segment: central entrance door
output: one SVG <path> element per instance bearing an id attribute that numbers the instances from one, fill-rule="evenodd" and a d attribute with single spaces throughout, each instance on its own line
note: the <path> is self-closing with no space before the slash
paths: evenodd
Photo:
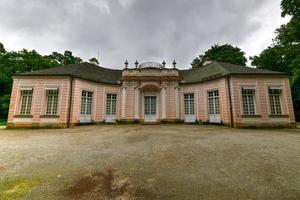
<path id="1" fill-rule="evenodd" d="M 154 95 L 148 95 L 144 96 L 144 121 L 147 122 L 156 122 L 157 120 L 157 97 Z"/>

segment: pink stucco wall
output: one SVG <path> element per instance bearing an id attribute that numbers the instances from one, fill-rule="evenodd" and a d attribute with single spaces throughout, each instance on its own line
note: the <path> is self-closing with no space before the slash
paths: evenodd
<path id="1" fill-rule="evenodd" d="M 217 90 L 219 91 L 220 105 L 220 109 L 221 121 L 226 124 L 230 123 L 230 113 L 228 95 L 228 90 L 225 78 L 222 78 L 214 80 L 197 84 L 181 85 L 180 90 L 180 115 L 181 119 L 184 119 L 184 101 L 183 97 L 185 93 L 194 93 L 195 99 L 195 103 L 196 119 L 203 122 L 208 122 L 208 116 L 209 118 L 208 109 L 208 92 L 211 91 Z"/>
<path id="2" fill-rule="evenodd" d="M 17 126 L 30 126 L 33 124 L 48 124 L 46 123 L 55 124 L 64 124 L 67 122 L 68 104 L 69 95 L 70 79 L 67 77 L 19 77 L 13 79 L 13 84 L 10 103 L 8 119 L 8 124 L 13 124 Z M 46 94 L 45 93 L 47 88 L 59 88 L 58 113 L 59 117 L 54 118 L 40 117 L 46 114 L 45 113 Z M 31 110 L 31 116 L 28 116 L 25 118 L 18 116 L 20 113 L 20 90 L 23 88 L 33 88 L 33 94 Z"/>
<path id="3" fill-rule="evenodd" d="M 163 120 L 163 103 L 162 88 L 165 88 L 165 119 L 170 120 L 176 120 L 176 97 L 179 102 L 179 119 L 184 121 L 184 93 L 194 93 L 195 99 L 195 112 L 196 120 L 203 122 L 208 122 L 209 118 L 208 109 L 208 91 L 218 90 L 220 99 L 220 111 L 221 121 L 226 124 L 231 124 L 231 118 L 227 79 L 225 77 L 214 80 L 195 84 L 181 84 L 177 81 L 125 81 L 120 85 L 112 85 L 83 80 L 76 78 L 73 81 L 73 88 L 70 124 L 78 124 L 80 120 L 81 95 L 83 90 L 89 91 L 93 92 L 92 111 L 92 122 L 104 122 L 106 118 L 106 93 L 117 94 L 116 113 L 116 120 L 135 120 L 137 116 L 136 113 L 138 106 L 138 119 L 144 120 L 144 108 L 143 95 L 149 93 L 155 93 L 157 96 L 157 117 L 158 121 Z M 234 120 L 235 126 L 239 126 L 257 124 L 284 123 L 293 124 L 295 121 L 289 79 L 276 77 L 256 77 L 232 76 L 230 79 Z M 69 101 L 70 81 L 70 77 L 15 77 L 12 89 L 8 120 L 8 124 L 13 126 L 29 126 L 35 124 L 60 124 L 60 127 L 65 127 L 68 120 Z M 241 93 L 242 86 L 250 86 L 255 87 L 256 91 L 255 103 L 257 116 L 252 118 L 243 116 Z M 58 118 L 49 118 L 45 117 L 46 88 L 52 88 L 55 87 L 59 88 L 59 97 Z M 271 86 L 280 86 L 283 90 L 281 97 L 282 117 L 274 117 L 270 116 L 270 111 L 268 89 Z M 33 98 L 31 116 L 24 117 L 18 116 L 20 112 L 20 90 L 24 87 L 33 87 Z M 126 89 L 125 101 L 122 100 L 123 89 Z M 178 87 L 179 91 L 178 98 L 175 91 Z M 122 119 L 122 108 L 124 106 L 124 117 Z M 138 92 L 138 102 L 136 98 Z M 121 105 L 123 101 L 126 105 Z"/>
<path id="4" fill-rule="evenodd" d="M 234 122 L 236 125 L 251 124 L 257 124 L 280 123 L 295 123 L 295 119 L 292 99 L 289 79 L 280 77 L 280 78 L 271 77 L 269 78 L 265 76 L 261 77 L 256 77 L 234 76 L 231 80 L 231 90 L 233 102 L 233 110 Z M 243 117 L 241 93 L 241 87 L 249 86 L 254 87 L 256 91 L 255 96 L 256 114 L 262 116 L 255 118 Z M 267 89 L 272 86 L 280 87 L 282 90 L 281 100 L 282 117 L 271 118 L 270 114 L 270 110 L 268 90 Z"/>
<path id="5" fill-rule="evenodd" d="M 116 85 L 107 85 L 105 84 L 92 82 L 79 79 L 74 79 L 73 86 L 73 102 L 71 114 L 71 123 L 75 124 L 79 123 L 81 102 L 81 95 L 83 90 L 89 91 L 93 92 L 92 113 L 92 121 L 97 122 L 102 122 L 105 120 L 106 110 L 106 94 L 108 93 L 115 94 L 117 95 L 116 116 L 117 119 L 120 119 L 120 103 L 121 101 L 120 96 L 120 92 L 121 88 L 120 85 L 114 86 Z"/>

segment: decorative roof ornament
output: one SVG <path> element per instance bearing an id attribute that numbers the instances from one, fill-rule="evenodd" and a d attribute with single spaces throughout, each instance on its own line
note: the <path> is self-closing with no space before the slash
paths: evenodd
<path id="1" fill-rule="evenodd" d="M 136 60 L 135 64 L 136 68 L 138 68 L 139 62 Z"/>
<path id="2" fill-rule="evenodd" d="M 174 60 L 172 64 L 173 64 L 173 68 L 176 68 L 176 64 L 177 64 L 175 60 Z"/>
<path id="3" fill-rule="evenodd" d="M 139 66 L 140 69 L 149 68 L 156 68 L 160 69 L 163 68 L 163 65 L 159 63 L 153 62 L 143 62 L 145 63 L 141 63 Z"/>
<path id="4" fill-rule="evenodd" d="M 164 69 L 166 67 L 166 63 L 164 59 L 162 63 L 163 67 Z"/>
<path id="5" fill-rule="evenodd" d="M 124 64 L 125 64 L 125 68 L 128 68 L 128 64 L 129 64 L 127 60 L 126 61 Z"/>

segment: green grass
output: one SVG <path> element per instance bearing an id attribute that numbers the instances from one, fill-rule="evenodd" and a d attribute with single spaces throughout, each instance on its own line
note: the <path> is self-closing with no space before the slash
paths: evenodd
<path id="1" fill-rule="evenodd" d="M 8 120 L 5 119 L 0 119 L 0 126 L 5 126 L 6 125 L 6 121 Z"/>
<path id="2" fill-rule="evenodd" d="M 7 178 L 1 179 L 0 184 L 0 199 L 2 200 L 17 199 L 15 198 L 21 199 L 26 193 L 30 192 L 32 188 L 40 184 L 40 180 L 36 179 L 33 179 L 16 177 L 14 178 Z"/>

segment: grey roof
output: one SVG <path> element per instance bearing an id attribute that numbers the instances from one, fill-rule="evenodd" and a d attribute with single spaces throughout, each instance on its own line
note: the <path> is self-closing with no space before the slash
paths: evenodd
<path id="1" fill-rule="evenodd" d="M 68 76 L 72 76 L 86 80 L 94 81 L 103 83 L 114 84 L 119 84 L 122 74 L 122 70 L 111 69 L 100 67 L 96 65 L 89 63 L 85 62 L 79 64 L 69 65 L 58 67 L 17 74 L 15 76 L 58 76 L 63 75 Z M 179 76 L 183 79 L 185 83 L 194 83 L 206 81 L 222 77 L 229 75 L 288 75 L 285 73 L 247 67 L 225 63 L 212 61 L 213 62 L 202 67 L 189 69 L 185 70 L 179 70 Z"/>
<path id="2" fill-rule="evenodd" d="M 122 74 L 122 70 L 109 69 L 101 67 L 98 66 L 87 62 L 83 62 L 85 63 L 75 64 L 69 65 L 52 68 L 40 70 L 18 74 L 15 75 L 30 76 L 42 76 L 61 75 L 72 76 L 86 80 L 94 81 L 99 82 L 111 84 L 118 84 L 118 80 L 120 79 Z"/>
<path id="3" fill-rule="evenodd" d="M 229 75 L 289 75 L 285 73 L 273 71 L 254 68 L 237 65 L 227 63 L 212 61 L 211 63 L 204 66 L 198 68 L 194 68 L 186 70 L 180 70 L 179 73 L 180 75 L 183 79 L 185 83 L 194 83 L 206 81 L 222 77 Z"/>

